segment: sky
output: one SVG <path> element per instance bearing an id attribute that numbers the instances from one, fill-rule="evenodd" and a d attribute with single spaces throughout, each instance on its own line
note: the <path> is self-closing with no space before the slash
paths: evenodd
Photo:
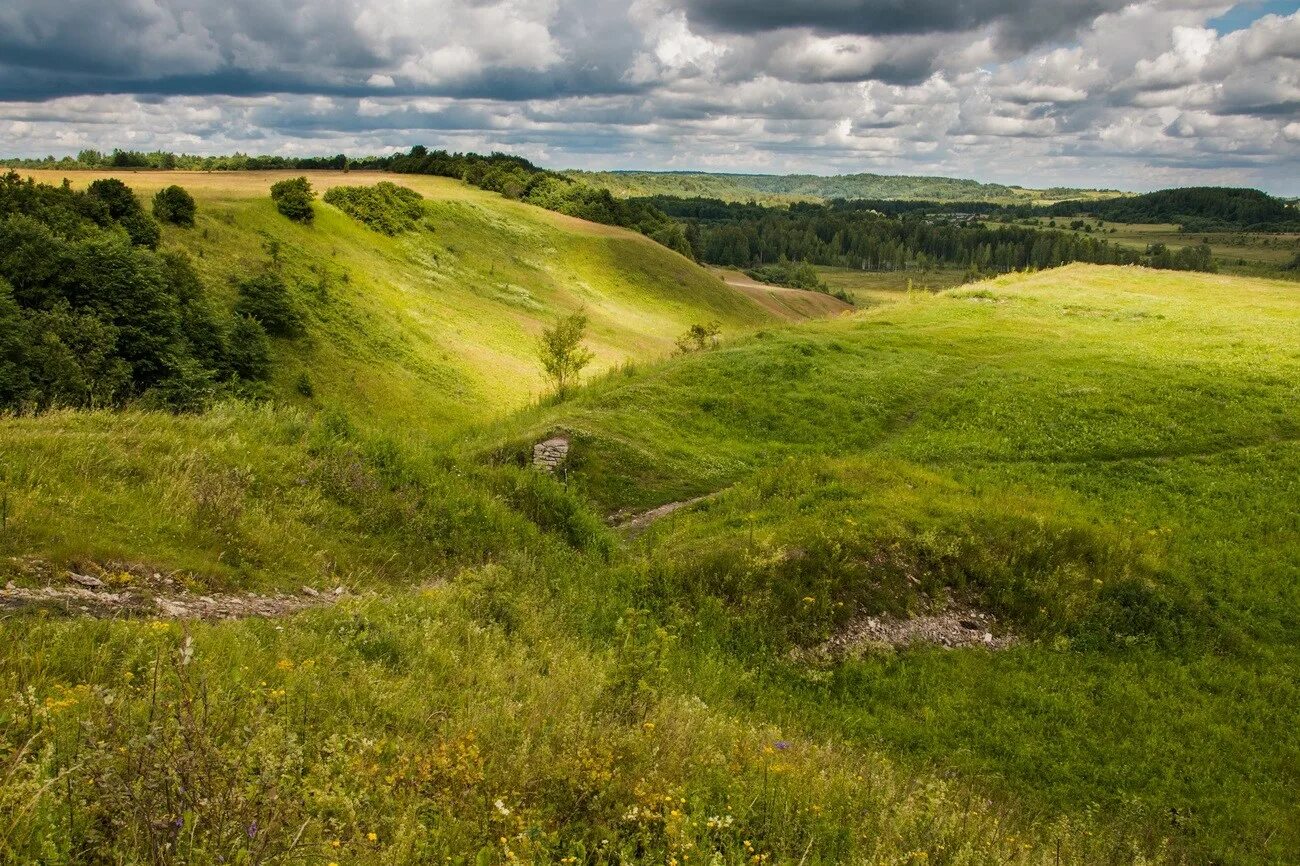
<path id="1" fill-rule="evenodd" d="M 27 0 L 0 3 L 0 155 L 61 156 L 86 148 L 298 155 L 386 153 L 419 143 L 438 149 L 515 152 L 551 168 L 697 170 L 826 174 L 860 172 L 957 176 L 1037 187 L 1061 185 L 1139 190 L 1203 184 L 1245 185 L 1300 196 L 1300 0 L 766 0 Z"/>

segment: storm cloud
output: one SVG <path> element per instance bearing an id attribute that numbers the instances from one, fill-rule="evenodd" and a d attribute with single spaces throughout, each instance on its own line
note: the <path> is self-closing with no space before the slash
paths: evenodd
<path id="1" fill-rule="evenodd" d="M 1188 183 L 1244 183 L 1300 195 L 1300 11 L 1209 0 L 788 0 L 633 0 L 620 4 L 583 0 L 229 0 L 221 4 L 192 0 L 9 0 L 0 9 L 0 152 L 17 155 L 66 154 L 85 147 L 286 153 L 387 152 L 419 143 L 456 149 L 508 149 L 556 166 L 952 174 L 1008 182 L 1141 188 Z"/>

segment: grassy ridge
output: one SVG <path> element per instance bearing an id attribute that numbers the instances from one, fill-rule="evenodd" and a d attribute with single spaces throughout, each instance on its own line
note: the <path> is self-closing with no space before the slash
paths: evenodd
<path id="1" fill-rule="evenodd" d="M 195 588 L 346 584 L 381 594 L 277 623 L 250 621 L 198 627 L 7 618 L 1 662 L 7 857 L 61 859 L 94 849 L 130 861 L 160 850 L 203 862 L 219 852 L 303 862 L 578 861 L 863 862 L 1136 862 L 1145 859 L 1288 861 L 1300 850 L 1294 799 L 1300 756 L 1295 726 L 1300 568 L 1297 307 L 1290 283 L 1076 265 L 898 301 L 846 319 L 767 331 L 645 368 L 616 370 L 561 404 L 534 407 L 486 424 L 442 426 L 462 447 L 371 428 L 409 405 L 357 425 L 332 412 L 230 406 L 192 420 L 139 412 L 0 420 L 11 519 L 0 538 L 7 570 L 18 556 L 131 558 L 194 571 Z M 947 597 L 991 608 L 1023 641 L 1008 651 L 915 649 L 812 664 L 790 655 L 834 633 L 853 613 L 916 612 Z M 619 544 L 600 516 L 721 490 L 720 496 L 663 520 L 632 545 Z M 536 439 L 560 428 L 574 435 L 568 487 L 519 467 Z M 367 402 L 338 400 L 360 417 Z"/>
<path id="2" fill-rule="evenodd" d="M 606 509 L 639 508 L 739 484 L 720 498 L 669 520 L 652 556 L 669 556 L 650 593 L 670 608 L 681 597 L 718 614 L 701 625 L 701 642 L 738 647 L 780 687 L 760 695 L 719 681 L 714 701 L 732 700 L 980 776 L 1053 809 L 1097 803 L 1113 813 L 1175 811 L 1188 839 L 1232 860 L 1276 859 L 1296 850 L 1294 802 L 1286 792 L 1297 779 L 1295 615 L 1300 572 L 1298 379 L 1300 362 L 1292 337 L 1300 323 L 1292 284 L 1073 265 L 900 302 L 844 322 L 819 324 L 737 342 L 709 356 L 681 359 L 635 381 L 606 383 L 528 423 L 576 433 L 579 484 Z M 891 572 L 881 564 L 856 577 L 871 549 L 902 550 L 920 584 L 889 601 L 908 608 L 932 579 L 975 598 L 1043 641 L 1000 654 L 922 652 L 845 664 L 818 678 L 771 662 L 764 649 L 809 613 L 800 594 L 852 609 Z M 805 460 L 865 454 L 869 474 L 901 461 L 938 477 L 905 484 L 927 492 L 898 517 L 899 481 L 844 482 L 853 465 L 801 470 Z M 945 515 L 943 484 L 980 498 L 972 519 Z M 932 551 L 953 551 L 976 571 L 953 575 Z M 1009 575 L 979 570 L 981 562 L 1023 563 Z M 729 578 L 714 556 L 749 565 Z M 889 532 L 863 535 L 862 526 L 884 520 Z"/>
<path id="3" fill-rule="evenodd" d="M 532 344 L 543 325 L 581 305 L 588 311 L 597 370 L 670 353 L 674 340 L 693 323 L 716 320 L 733 333 L 770 320 L 762 308 L 685 259 L 636 234 L 554 214 L 441 178 L 405 176 L 402 184 L 424 195 L 425 218 L 418 230 L 391 236 L 370 229 L 328 204 L 317 203 L 315 225 L 301 226 L 279 216 L 267 194 L 270 184 L 291 172 L 253 172 L 225 175 L 149 171 L 122 175 L 142 198 L 173 182 L 186 186 L 199 202 L 197 225 L 194 229 L 166 228 L 162 245 L 188 251 L 208 285 L 234 304 L 228 281 L 270 266 L 272 255 L 308 317 L 307 338 L 278 346 L 275 368 L 279 393 L 292 400 L 297 382 L 306 375 L 316 397 L 296 399 L 305 406 L 339 406 L 356 414 L 362 423 L 431 432 L 453 420 L 491 417 L 528 401 L 543 391 Z M 307 173 L 319 193 L 334 185 L 369 185 L 392 177 L 378 173 Z M 32 172 L 43 182 L 59 183 L 61 174 Z M 81 172 L 71 178 L 80 185 L 99 173 Z"/>
<path id="4" fill-rule="evenodd" d="M 942 177 L 877 175 L 866 173 L 834 176 L 622 171 L 602 172 L 568 171 L 566 175 L 594 186 L 608 189 L 618 197 L 638 197 L 662 195 L 715 198 L 725 201 L 757 201 L 774 204 L 801 201 L 822 201 L 836 198 L 917 200 L 943 202 L 991 202 L 1005 204 L 1037 203 L 1079 199 L 1108 198 L 1122 195 L 1119 191 L 1058 188 L 1042 190 Z"/>

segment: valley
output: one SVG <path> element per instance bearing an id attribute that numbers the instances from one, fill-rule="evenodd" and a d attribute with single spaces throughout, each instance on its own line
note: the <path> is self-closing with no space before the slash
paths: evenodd
<path id="1" fill-rule="evenodd" d="M 708 269 L 634 231 L 584 221 L 438 176 L 307 171 L 316 191 L 390 181 L 420 193 L 416 225 L 389 236 L 318 200 L 309 224 L 286 219 L 268 196 L 271 184 L 303 172 L 116 172 L 142 200 L 177 183 L 198 203 L 194 227 L 163 226 L 158 249 L 185 253 L 216 306 L 238 311 L 240 279 L 273 272 L 303 316 L 301 334 L 271 337 L 271 371 L 257 391 L 221 393 L 198 412 L 152 407 L 58 408 L 0 416 L 0 629 L 1 856 L 14 862 L 142 859 L 314 863 L 505 862 L 1282 863 L 1300 852 L 1297 612 L 1300 600 L 1300 308 L 1293 280 L 1080 263 L 966 282 L 958 268 L 887 274 L 819 266 L 818 278 L 856 301 L 759 283 L 732 269 Z M 572 392 L 548 395 L 535 353 L 538 334 L 575 309 L 587 313 L 592 364 Z M 553 473 L 534 469 L 534 445 L 561 436 L 567 445 Z M 691 326 L 712 323 L 719 339 L 679 342 Z"/>

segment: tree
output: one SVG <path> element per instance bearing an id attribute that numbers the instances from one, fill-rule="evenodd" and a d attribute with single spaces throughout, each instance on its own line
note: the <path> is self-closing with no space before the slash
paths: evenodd
<path id="1" fill-rule="evenodd" d="M 160 238 L 160 230 L 156 222 L 146 213 L 132 191 L 121 180 L 114 178 L 102 178 L 92 182 L 87 189 L 87 195 L 102 202 L 107 208 L 109 216 L 123 227 L 134 245 L 155 249 Z"/>
<path id="2" fill-rule="evenodd" d="M 720 323 L 715 321 L 705 324 L 693 324 L 688 331 L 676 340 L 678 351 L 683 354 L 699 351 L 718 345 L 721 329 Z"/>
<path id="3" fill-rule="evenodd" d="M 300 177 L 283 180 L 276 183 L 271 187 L 270 193 L 280 213 L 292 220 L 309 224 L 314 220 L 312 205 L 315 195 L 305 175 Z"/>
<path id="4" fill-rule="evenodd" d="M 543 330 L 538 346 L 538 356 L 547 380 L 551 382 L 557 395 L 563 396 L 594 357 L 592 353 L 582 345 L 588 319 L 581 309 L 559 320 L 554 327 Z"/>
<path id="5" fill-rule="evenodd" d="M 153 216 L 159 220 L 181 226 L 192 227 L 195 221 L 196 205 L 192 196 L 183 188 L 177 185 L 171 185 L 159 191 L 153 199 Z"/>
<path id="6" fill-rule="evenodd" d="M 237 285 L 239 297 L 234 310 L 238 315 L 251 317 L 261 324 L 268 334 L 285 337 L 292 337 L 301 334 L 303 327 L 302 317 L 279 274 L 269 271 L 240 281 Z"/>
<path id="7" fill-rule="evenodd" d="M 254 319 L 244 316 L 239 316 L 230 330 L 229 360 L 232 372 L 248 382 L 263 379 L 269 373 L 271 364 L 271 346 L 266 332 L 260 323 Z"/>

